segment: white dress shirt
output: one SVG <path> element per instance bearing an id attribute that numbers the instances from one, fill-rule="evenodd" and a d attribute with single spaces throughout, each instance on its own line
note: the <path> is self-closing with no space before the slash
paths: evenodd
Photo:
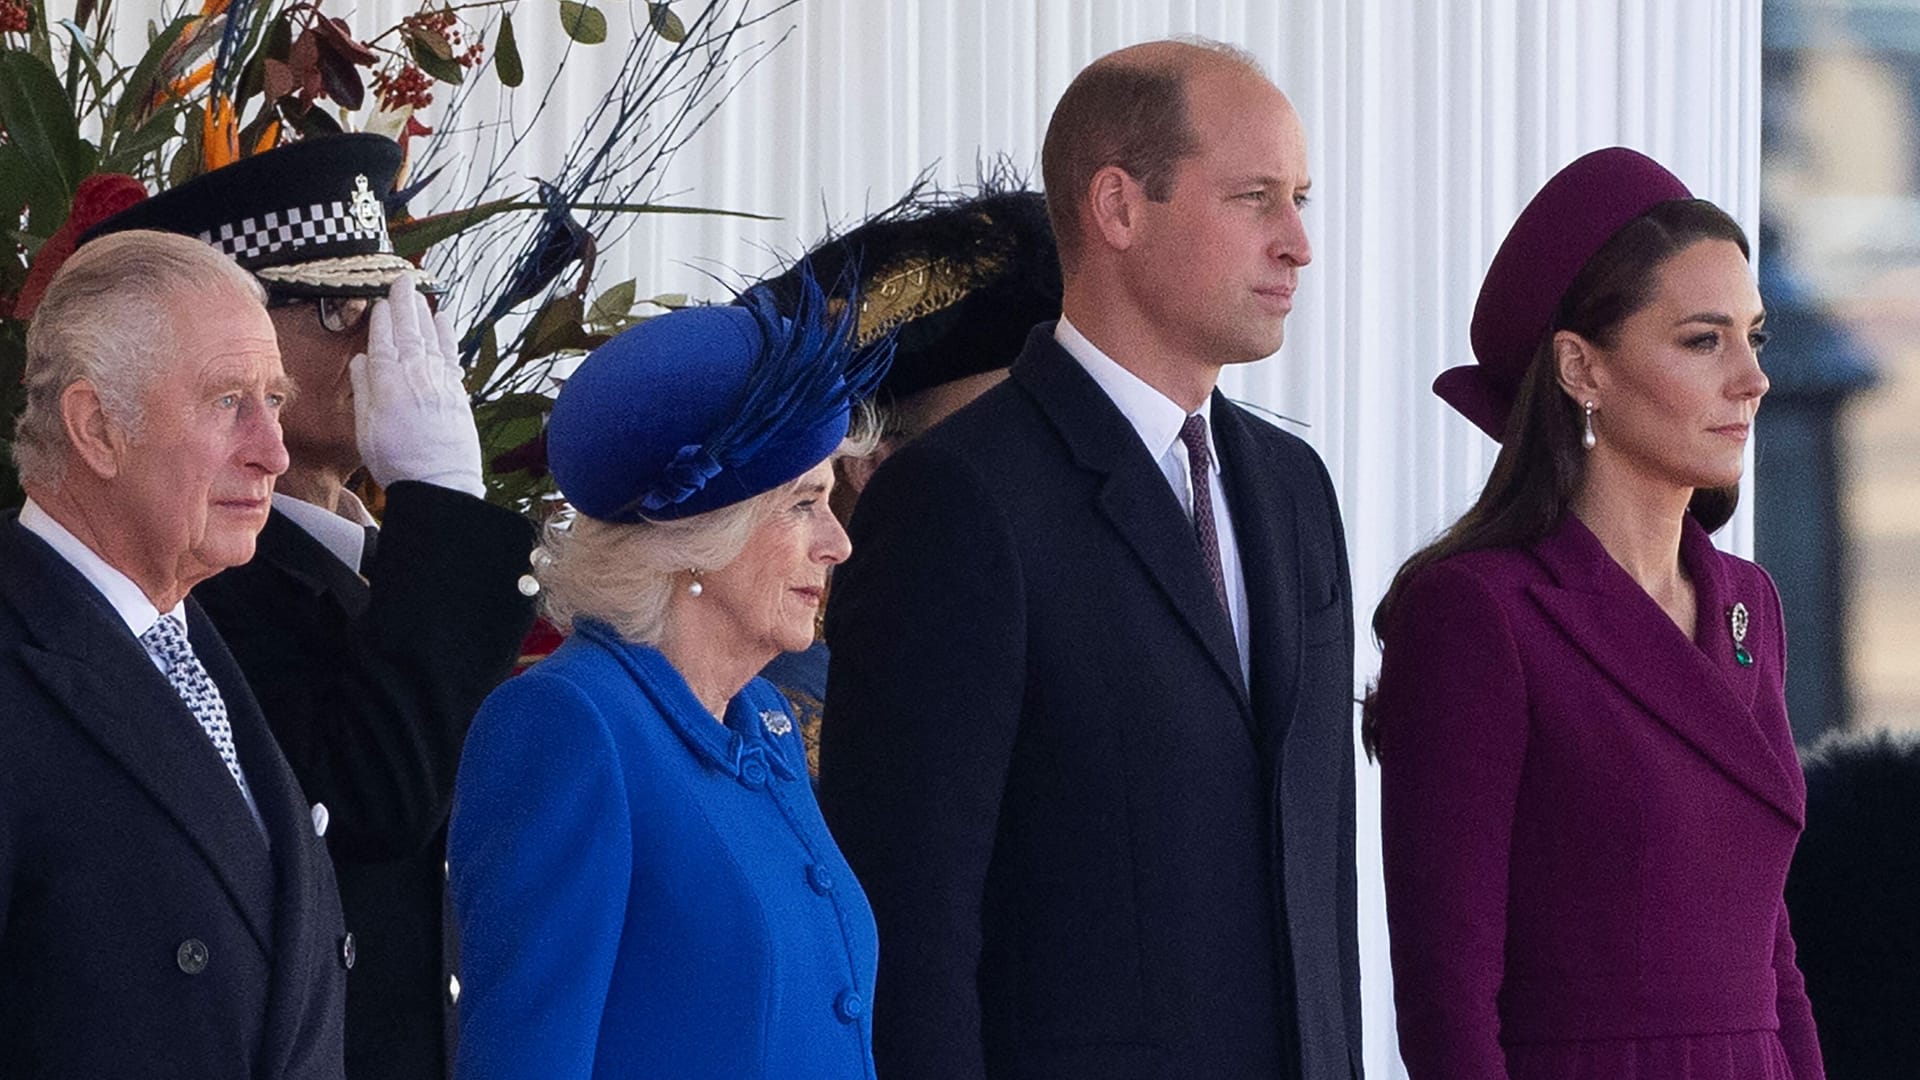
<path id="1" fill-rule="evenodd" d="M 79 572 L 108 602 L 137 640 L 151 630 L 162 614 L 133 581 L 108 563 L 30 498 L 25 501 L 18 518 L 20 526 L 43 540 Z M 167 612 L 185 626 L 184 599 Z M 149 651 L 149 657 L 164 674 L 166 665 Z"/>
<path id="2" fill-rule="evenodd" d="M 1150 456 L 1156 462 L 1190 520 L 1193 513 L 1193 495 L 1188 453 L 1179 433 L 1188 416 L 1181 407 L 1103 352 L 1074 327 L 1063 314 L 1056 324 L 1055 340 L 1088 372 L 1140 436 Z M 1250 681 L 1250 644 L 1245 581 L 1232 518 L 1223 492 L 1221 461 L 1211 429 L 1210 397 L 1202 403 L 1197 413 L 1207 421 L 1206 432 L 1211 459 L 1209 487 L 1228 605 L 1244 683 Z"/>
<path id="3" fill-rule="evenodd" d="M 352 570 L 363 572 L 362 561 L 367 536 L 366 527 L 376 524 L 362 502 L 351 491 L 341 490 L 337 511 L 331 512 L 319 506 L 276 492 L 272 497 L 274 507 Z"/>

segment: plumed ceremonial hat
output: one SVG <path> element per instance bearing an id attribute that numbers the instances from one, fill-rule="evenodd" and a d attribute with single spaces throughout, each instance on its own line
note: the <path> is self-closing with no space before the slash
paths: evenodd
<path id="1" fill-rule="evenodd" d="M 1572 162 L 1551 178 L 1520 214 L 1495 255 L 1485 277 L 1472 318 L 1469 337 L 1478 363 L 1450 368 L 1435 380 L 1432 390 L 1496 441 L 1501 439 L 1520 384 L 1543 338 L 1554 328 L 1565 293 L 1588 262 L 1622 228 L 1660 203 L 1693 197 L 1680 180 L 1651 158 L 1622 146 L 1593 151 Z"/>
<path id="2" fill-rule="evenodd" d="M 296 295 L 331 296 L 382 295 L 400 274 L 412 273 L 429 289 L 435 287 L 417 267 L 394 252 L 388 235 L 385 199 L 391 194 L 404 155 L 395 141 L 379 134 L 355 133 L 305 139 L 245 158 L 166 190 L 98 224 L 80 242 L 110 233 L 134 229 L 150 229 L 194 236 L 222 250 L 274 291 Z"/>
<path id="3" fill-rule="evenodd" d="M 878 392 L 894 400 L 975 374 L 1010 366 L 1024 345 L 1031 327 L 1060 315 L 1062 283 L 1056 247 L 1042 194 L 988 181 L 971 197 L 916 191 L 872 219 L 817 246 L 805 259 L 821 280 L 833 280 L 849 272 L 858 272 L 861 298 L 855 341 L 865 344 L 892 332 L 895 338 L 895 359 Z M 796 270 L 767 282 L 787 310 L 798 298 Z"/>
<path id="4" fill-rule="evenodd" d="M 853 311 L 858 301 L 831 304 L 810 272 L 801 270 L 798 302 L 787 316 L 764 285 L 749 290 L 733 305 L 686 308 L 658 316 L 621 333 L 592 352 L 561 388 L 547 428 L 548 461 L 555 482 L 576 511 L 599 520 L 624 523 L 674 520 L 731 505 L 786 484 L 827 458 L 847 433 L 851 405 L 871 395 L 891 356 L 891 340 L 884 337 L 862 348 L 853 342 Z"/>

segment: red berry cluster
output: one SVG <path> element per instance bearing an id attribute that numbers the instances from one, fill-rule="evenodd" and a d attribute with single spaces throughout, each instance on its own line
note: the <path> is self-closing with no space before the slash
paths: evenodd
<path id="1" fill-rule="evenodd" d="M 376 72 L 372 79 L 372 87 L 383 110 L 395 112 L 404 108 L 423 109 L 431 104 L 434 80 L 414 64 L 405 64 L 396 72 L 389 68 Z"/>
<path id="2" fill-rule="evenodd" d="M 481 42 L 475 42 L 462 49 L 464 34 L 454 9 L 448 8 L 425 9 L 402 19 L 402 26 L 413 30 L 431 32 L 443 38 L 454 51 L 452 58 L 463 67 L 472 68 L 480 62 L 484 48 Z"/>
<path id="3" fill-rule="evenodd" d="M 30 28 L 30 8 L 26 0 L 0 0 L 0 33 L 25 32 Z"/>

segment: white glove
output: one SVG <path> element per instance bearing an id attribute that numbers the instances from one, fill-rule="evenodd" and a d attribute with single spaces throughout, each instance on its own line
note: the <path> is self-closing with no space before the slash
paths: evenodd
<path id="1" fill-rule="evenodd" d="M 368 351 L 351 359 L 349 370 L 353 390 L 357 442 L 364 462 L 375 482 L 384 487 L 401 480 L 419 481 L 484 497 L 479 439 L 457 357 L 456 338 L 445 311 L 434 317 L 410 275 L 403 275 L 392 284 L 389 296 L 374 303 L 368 316 Z"/>

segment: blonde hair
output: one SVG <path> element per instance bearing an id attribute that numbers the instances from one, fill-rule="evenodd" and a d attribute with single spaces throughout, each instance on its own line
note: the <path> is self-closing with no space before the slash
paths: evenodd
<path id="1" fill-rule="evenodd" d="M 145 229 L 107 235 L 82 247 L 59 268 L 30 322 L 24 376 L 25 405 L 17 421 L 11 450 L 23 484 L 53 486 L 61 482 L 70 451 L 60 401 L 69 385 L 84 379 L 97 391 L 109 420 L 135 431 L 142 421 L 142 403 L 151 382 L 176 360 L 178 320 L 191 317 L 187 305 L 236 299 L 261 305 L 266 295 L 256 280 L 229 258 L 200 239 Z"/>
<path id="2" fill-rule="evenodd" d="M 747 546 L 757 528 L 769 520 L 806 475 L 741 502 L 680 520 L 613 523 L 574 513 L 550 522 L 533 557 L 534 575 L 540 584 L 543 614 L 563 632 L 571 633 L 581 618 L 605 623 L 630 642 L 656 645 L 664 635 L 671 596 L 688 575 L 720 570 L 734 561 Z M 856 408 L 852 433 L 828 459 L 871 453 L 877 440 L 869 410 L 863 405 Z"/>

